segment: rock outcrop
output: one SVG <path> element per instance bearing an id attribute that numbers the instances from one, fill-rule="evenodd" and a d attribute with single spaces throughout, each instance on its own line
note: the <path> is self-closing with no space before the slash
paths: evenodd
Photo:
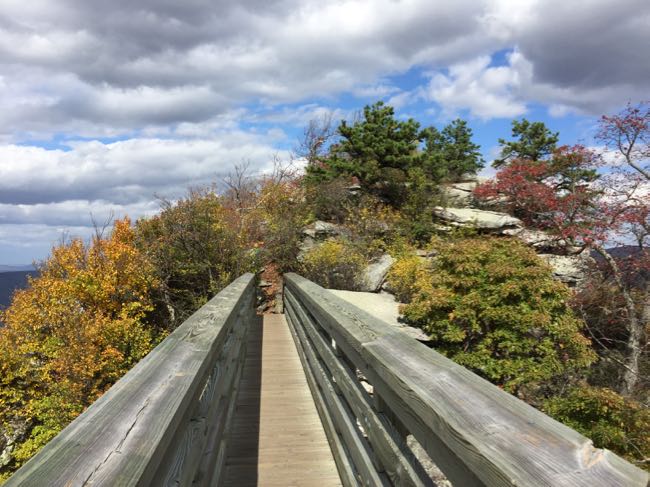
<path id="1" fill-rule="evenodd" d="M 304 236 L 317 240 L 324 240 L 328 238 L 345 234 L 345 229 L 340 225 L 319 220 L 304 228 L 302 232 Z"/>
<path id="2" fill-rule="evenodd" d="M 534 249 L 553 269 L 554 277 L 572 287 L 578 286 L 585 277 L 585 271 L 589 258 L 580 253 L 581 248 L 570 246 L 565 240 L 553 236 L 541 230 L 524 228 L 522 221 L 505 213 L 467 208 L 449 208 L 435 207 L 434 214 L 445 224 L 458 227 L 473 227 L 482 232 L 496 235 L 511 236 L 519 239 L 524 243 Z"/>
<path id="3" fill-rule="evenodd" d="M 300 261 L 305 253 L 315 247 L 318 243 L 333 237 L 342 236 L 349 234 L 343 226 L 319 220 L 302 229 L 303 238 L 300 245 L 300 251 L 297 258 Z"/>
<path id="4" fill-rule="evenodd" d="M 365 292 L 378 292 L 381 288 L 391 267 L 395 260 L 388 254 L 384 254 L 375 262 L 366 267 L 364 274 L 361 280 L 360 289 L 358 290 Z"/>
<path id="5" fill-rule="evenodd" d="M 473 177 L 468 177 L 459 182 L 445 184 L 441 186 L 442 197 L 447 204 L 457 207 L 464 207 L 471 206 L 474 202 L 473 192 L 476 187 L 486 181 L 487 181 L 487 178 L 475 176 Z"/>
<path id="6" fill-rule="evenodd" d="M 571 287 L 576 287 L 585 277 L 586 270 L 590 257 L 582 254 L 578 255 L 566 255 L 544 254 L 537 254 L 550 265 L 553 270 L 553 274 L 555 278 Z"/>
<path id="7" fill-rule="evenodd" d="M 505 213 L 467 208 L 451 208 L 435 207 L 433 211 L 435 216 L 447 224 L 455 226 L 461 226 L 474 227 L 481 231 L 499 234 L 503 234 L 506 230 L 522 228 L 524 223 L 517 218 L 511 216 Z"/>
<path id="8" fill-rule="evenodd" d="M 503 230 L 504 235 L 512 236 L 517 238 L 534 249 L 539 253 L 561 255 L 573 255 L 580 252 L 581 248 L 571 246 L 563 239 L 551 235 L 541 230 L 521 228 Z"/>

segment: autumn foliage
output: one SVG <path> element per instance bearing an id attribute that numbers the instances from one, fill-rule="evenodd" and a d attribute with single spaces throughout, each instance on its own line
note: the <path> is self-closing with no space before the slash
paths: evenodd
<path id="1" fill-rule="evenodd" d="M 455 361 L 509 391 L 523 394 L 522 387 L 532 391 L 546 382 L 577 373 L 589 366 L 595 359 L 588 340 L 582 333 L 583 322 L 569 308 L 570 290 L 563 284 L 553 279 L 550 268 L 530 249 L 518 241 L 500 238 L 477 237 L 448 242 L 438 247 L 439 254 L 429 268 L 421 266 L 411 258 L 399 264 L 391 274 L 391 282 L 409 302 L 403 309 L 405 321 L 429 332 L 435 348 Z"/>
<path id="2" fill-rule="evenodd" d="M 53 249 L 51 257 L 41 266 L 39 276 L 30 280 L 29 287 L 16 293 L 12 305 L 0 317 L 6 327 L 0 329 L 0 425 L 9 430 L 26 426 L 25 440 L 13 451 L 15 466 L 19 466 L 97 398 L 152 348 L 156 338 L 144 324 L 145 315 L 152 309 L 150 290 L 156 284 L 150 264 L 134 246 L 134 234 L 128 219 L 116 221 L 110 238 L 95 237 L 88 246 L 77 238 Z"/>

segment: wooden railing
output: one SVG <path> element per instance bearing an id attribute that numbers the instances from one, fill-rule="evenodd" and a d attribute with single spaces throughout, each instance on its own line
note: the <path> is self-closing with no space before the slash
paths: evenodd
<path id="1" fill-rule="evenodd" d="M 348 486 L 415 485 L 433 485 L 412 448 L 412 435 L 451 482 L 458 486 L 533 486 L 646 487 L 649 478 L 646 473 L 607 450 L 595 449 L 591 441 L 392 327 L 376 319 L 317 285 L 295 274 L 287 274 L 285 278 L 285 310 L 344 485 Z M 361 379 L 373 386 L 362 387 Z"/>
<path id="2" fill-rule="evenodd" d="M 245 355 L 246 334 L 256 319 L 254 275 L 248 274 L 237 279 L 181 325 L 130 371 L 9 479 L 5 486 L 61 486 L 94 485 L 128 486 L 218 485 L 228 439 L 228 432 Z"/>

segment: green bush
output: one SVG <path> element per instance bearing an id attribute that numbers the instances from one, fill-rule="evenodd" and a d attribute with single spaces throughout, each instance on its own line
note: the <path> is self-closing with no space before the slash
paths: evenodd
<path id="1" fill-rule="evenodd" d="M 594 361 L 595 357 L 589 342 L 581 333 L 582 323 L 573 313 L 568 304 L 570 289 L 553 279 L 550 268 L 538 258 L 534 252 L 518 241 L 502 238 L 481 237 L 464 239 L 441 246 L 429 272 L 404 271 L 407 281 L 413 275 L 415 279 L 411 302 L 403 310 L 406 321 L 423 329 L 430 334 L 436 349 L 510 392 L 516 392 L 523 384 L 532 390 L 536 384 L 581 371 Z"/>
<path id="2" fill-rule="evenodd" d="M 343 223 L 348 213 L 346 208 L 358 198 L 347 189 L 351 186 L 351 178 L 347 177 L 341 177 L 329 181 L 319 182 L 311 182 L 307 181 L 306 188 L 306 200 L 310 210 L 316 219 L 330 221 L 338 223 Z"/>
<path id="3" fill-rule="evenodd" d="M 551 398 L 544 403 L 543 410 L 549 415 L 593 440 L 595 446 L 601 448 L 607 448 L 626 458 L 631 461 L 641 461 L 650 457 L 650 411 L 637 402 L 620 395 L 610 389 L 597 387 L 583 386 L 572 388 L 562 395 Z"/>
<path id="4" fill-rule="evenodd" d="M 245 248 L 239 231 L 232 221 L 232 211 L 224 207 L 221 198 L 209 189 L 191 191 L 187 196 L 176 202 L 163 202 L 163 210 L 153 217 L 139 220 L 136 225 L 136 246 L 152 262 L 159 285 L 154 292 L 155 313 L 152 319 L 157 326 L 172 330 L 192 314 L 210 298 L 244 272 L 254 270 L 255 256 Z"/>
<path id="5" fill-rule="evenodd" d="M 302 274 L 307 278 L 326 288 L 353 290 L 358 289 L 359 280 L 365 266 L 366 262 L 362 254 L 350 244 L 340 239 L 333 239 L 325 242 L 307 252 L 302 262 Z"/>

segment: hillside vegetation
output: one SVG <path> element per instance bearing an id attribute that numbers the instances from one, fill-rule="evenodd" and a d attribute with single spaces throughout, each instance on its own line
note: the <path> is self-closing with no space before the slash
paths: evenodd
<path id="1" fill-rule="evenodd" d="M 514 120 L 511 140 L 500 139 L 502 150 L 496 179 L 482 183 L 475 175 L 485 165 L 467 122 L 458 119 L 441 128 L 423 127 L 415 120 L 399 120 L 390 106 L 379 103 L 366 107 L 358 120 L 333 126 L 330 119 L 315 120 L 307 127 L 297 155 L 308 162 L 304 171 L 277 162 L 268 174 L 252 175 L 245 164 L 236 167 L 219 187 L 194 190 L 178 201 L 162 201 L 159 215 L 133 223 L 117 219 L 108 235 L 97 234 L 89 243 L 74 239 L 55 248 L 25 289 L 15 293 L 10 307 L 0 314 L 0 383 L 0 480 L 7 478 L 187 317 L 241 273 L 254 271 L 269 283 L 260 311 L 272 306 L 281 273 L 294 270 L 326 287 L 357 290 L 369 287 L 365 274 L 369 264 L 392 266 L 385 287 L 403 303 L 403 320 L 424 330 L 438 351 L 593 439 L 597 446 L 609 448 L 645 468 L 650 454 L 647 371 L 647 339 L 650 323 L 650 201 L 637 189 L 648 185 L 648 140 L 650 116 L 646 105 L 633 106 L 600 122 L 599 138 L 619 155 L 621 163 L 613 169 L 603 165 L 601 155 L 580 146 L 557 147 L 558 136 L 536 121 Z M 573 289 L 558 280 L 554 262 L 578 258 L 584 263 L 584 273 Z M 634 242 L 637 249 L 632 258 L 618 256 L 610 247 Z M 503 227 L 474 219 L 481 214 L 491 215 Z M 595 251 L 601 259 L 582 258 Z"/>

